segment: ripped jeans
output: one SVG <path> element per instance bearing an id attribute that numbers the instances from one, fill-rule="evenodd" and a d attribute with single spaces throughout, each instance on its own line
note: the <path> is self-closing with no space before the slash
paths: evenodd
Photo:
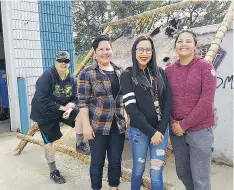
<path id="1" fill-rule="evenodd" d="M 132 127 L 130 127 L 129 132 L 129 140 L 131 145 L 133 164 L 132 172 L 131 185 L 131 190 L 140 190 L 142 182 L 142 178 L 145 168 L 147 154 L 148 146 L 150 150 L 150 164 L 151 164 L 150 168 L 151 186 L 151 190 L 164 190 L 163 179 L 163 171 L 166 152 L 168 143 L 169 130 L 168 127 L 164 135 L 164 139 L 162 143 L 157 145 L 151 145 L 149 137 L 142 133 L 139 129 Z"/>

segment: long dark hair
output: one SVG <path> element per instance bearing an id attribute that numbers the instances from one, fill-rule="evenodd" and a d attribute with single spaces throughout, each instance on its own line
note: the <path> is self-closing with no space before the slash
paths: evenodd
<path id="1" fill-rule="evenodd" d="M 132 60 L 133 64 L 132 71 L 133 80 L 135 80 L 139 86 L 149 89 L 150 88 L 154 88 L 154 86 L 151 86 L 147 79 L 140 68 L 138 64 L 138 62 L 136 58 L 136 48 L 137 44 L 141 41 L 146 40 L 150 42 L 152 47 L 152 57 L 147 66 L 149 68 L 151 76 L 152 76 L 154 81 L 156 81 L 152 84 L 157 85 L 158 93 L 162 94 L 165 87 L 165 85 L 162 77 L 159 71 L 156 60 L 156 55 L 154 46 L 153 41 L 149 36 L 139 36 L 135 41 L 132 47 Z"/>

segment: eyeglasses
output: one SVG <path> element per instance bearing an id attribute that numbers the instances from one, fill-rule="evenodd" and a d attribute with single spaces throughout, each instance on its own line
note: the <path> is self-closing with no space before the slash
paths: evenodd
<path id="1" fill-rule="evenodd" d="M 140 55 L 144 53 L 145 50 L 146 52 L 146 54 L 152 54 L 153 49 L 151 48 L 142 48 L 140 47 L 136 49 L 136 53 Z"/>
<path id="2" fill-rule="evenodd" d="M 66 64 L 70 63 L 70 60 L 68 59 L 58 59 L 57 62 L 60 63 L 65 63 Z"/>

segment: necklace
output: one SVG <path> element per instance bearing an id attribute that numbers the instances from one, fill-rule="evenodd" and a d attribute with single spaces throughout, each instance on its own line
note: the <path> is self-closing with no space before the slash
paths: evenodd
<path id="1" fill-rule="evenodd" d="M 156 112 L 156 114 L 159 122 L 161 119 L 161 111 L 159 103 L 158 92 L 158 88 L 157 81 L 155 81 L 151 75 L 150 70 L 149 72 L 149 68 L 147 68 L 147 69 L 149 76 L 149 80 L 147 77 L 144 70 L 143 71 L 144 75 L 146 78 L 149 83 L 150 81 L 151 87 L 152 87 L 150 91 L 151 93 L 151 95 L 153 99 Z M 153 82 L 154 80 L 155 84 L 154 86 L 153 86 Z"/>

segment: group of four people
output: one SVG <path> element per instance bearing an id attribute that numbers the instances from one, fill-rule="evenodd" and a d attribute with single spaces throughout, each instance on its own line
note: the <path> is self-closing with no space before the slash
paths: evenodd
<path id="1" fill-rule="evenodd" d="M 195 34 L 189 30 L 184 30 L 175 38 L 175 48 L 179 59 L 164 70 L 157 66 L 154 44 L 151 38 L 147 36 L 138 37 L 132 47 L 132 66 L 124 70 L 118 67 L 111 61 L 112 55 L 112 48 L 110 40 L 107 36 L 101 35 L 93 41 L 94 57 L 94 63 L 90 66 L 83 69 L 78 78 L 78 83 L 69 73 L 70 55 L 64 51 L 58 52 L 54 66 L 40 77 L 36 84 L 36 91 L 32 103 L 31 118 L 38 123 L 45 145 L 45 154 L 50 170 L 50 178 L 56 183 L 65 183 L 65 179 L 60 174 L 55 164 L 55 152 L 53 146 L 53 142 L 61 138 L 59 123 L 62 122 L 72 127 L 76 126 L 77 140 L 76 150 L 81 153 L 88 154 L 90 148 L 91 158 L 90 170 L 91 188 L 95 190 L 102 189 L 102 178 L 106 155 L 108 159 L 108 182 L 111 190 L 117 190 L 120 183 L 122 154 L 124 146 L 126 127 L 126 114 L 130 121 L 129 134 L 129 139 L 131 146 L 133 163 L 132 167 L 131 190 L 140 190 L 145 167 L 148 148 L 150 152 L 150 173 L 152 190 L 164 190 L 163 171 L 169 135 L 172 143 L 176 166 L 177 175 L 185 186 L 186 190 L 211 190 L 210 177 L 211 156 L 213 149 L 213 134 L 211 128 L 214 124 L 214 98 L 216 86 L 215 70 L 209 62 L 196 55 L 197 38 Z"/>

